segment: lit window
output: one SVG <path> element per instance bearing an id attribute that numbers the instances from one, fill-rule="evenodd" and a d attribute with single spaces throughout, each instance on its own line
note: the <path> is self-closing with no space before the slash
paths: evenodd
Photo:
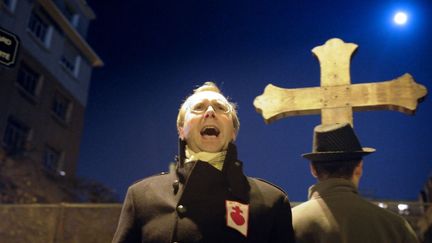
<path id="1" fill-rule="evenodd" d="M 387 209 L 385 208 L 388 208 L 388 205 L 386 203 L 380 202 L 378 204 L 379 207 Z"/>
<path id="2" fill-rule="evenodd" d="M 57 92 L 54 97 L 52 105 L 52 110 L 57 117 L 64 121 L 67 121 L 70 108 L 71 105 L 70 100 L 63 95 Z"/>
<path id="3" fill-rule="evenodd" d="M 409 208 L 408 204 L 401 203 L 397 205 L 399 213 L 400 214 L 404 215 L 408 215 L 410 214 L 409 209 Z"/>
<path id="4" fill-rule="evenodd" d="M 38 76 L 40 75 L 31 69 L 31 68 L 24 64 L 21 64 L 21 65 L 18 72 L 17 83 L 28 93 L 33 96 L 35 96 L 37 92 L 38 85 L 40 76 Z"/>
<path id="5" fill-rule="evenodd" d="M 57 173 L 63 176 L 65 175 L 65 173 L 61 168 L 61 152 L 49 146 L 46 146 L 44 151 L 43 160 L 43 165 L 46 171 Z"/>
<path id="6" fill-rule="evenodd" d="M 52 27 L 47 24 L 42 18 L 33 12 L 30 17 L 30 19 L 28 27 L 35 37 L 39 39 L 46 47 L 49 47 L 52 33 Z"/>
<path id="7" fill-rule="evenodd" d="M 398 208 L 400 211 L 407 210 L 408 209 L 408 205 L 406 204 L 401 204 L 403 203 L 399 204 L 398 203 Z"/>
<path id="8" fill-rule="evenodd" d="M 3 143 L 8 150 L 17 152 L 25 149 L 25 145 L 30 131 L 29 127 L 28 127 L 22 123 L 11 117 L 10 118 L 9 116 L 8 121 L 3 138 Z"/>

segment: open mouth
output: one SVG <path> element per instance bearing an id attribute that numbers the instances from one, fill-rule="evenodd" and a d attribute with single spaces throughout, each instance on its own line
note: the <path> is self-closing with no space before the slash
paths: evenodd
<path id="1" fill-rule="evenodd" d="M 200 132 L 201 136 L 215 136 L 217 137 L 220 133 L 219 129 L 217 127 L 213 126 L 206 126 L 202 128 Z"/>

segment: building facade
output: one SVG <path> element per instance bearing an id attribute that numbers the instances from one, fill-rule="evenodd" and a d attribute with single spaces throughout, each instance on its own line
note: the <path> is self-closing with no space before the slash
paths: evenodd
<path id="1" fill-rule="evenodd" d="M 16 163 L 25 163 L 42 170 L 52 175 L 68 178 L 74 177 L 79 154 L 80 139 L 83 129 L 84 115 L 90 83 L 92 69 L 103 65 L 102 61 L 85 40 L 90 21 L 95 18 L 95 14 L 87 4 L 85 0 L 0 0 L 0 28 L 19 36 L 20 44 L 17 61 L 14 67 L 0 66 L 0 160 L 12 160 Z"/>

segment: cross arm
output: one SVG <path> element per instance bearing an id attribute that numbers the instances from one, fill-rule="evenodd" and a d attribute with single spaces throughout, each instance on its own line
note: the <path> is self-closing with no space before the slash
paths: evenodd
<path id="1" fill-rule="evenodd" d="M 257 112 L 262 115 L 266 124 L 268 124 L 282 118 L 290 116 L 320 114 L 320 110 L 322 106 L 320 87 L 305 88 L 297 89 L 288 89 L 280 88 L 271 84 L 266 86 L 263 94 L 255 98 L 254 103 Z"/>
<path id="2" fill-rule="evenodd" d="M 427 95 L 427 91 L 426 87 L 415 82 L 415 81 L 411 75 L 407 73 L 395 79 L 388 81 L 373 83 L 351 85 L 352 93 L 357 95 L 351 95 L 351 103 L 354 111 L 381 110 L 389 110 L 398 111 L 409 115 L 413 115 L 417 108 L 418 103 L 422 102 Z"/>
<path id="3" fill-rule="evenodd" d="M 427 89 L 422 85 L 416 83 L 410 74 L 406 74 L 393 80 L 384 82 L 347 85 L 340 85 L 328 87 L 320 87 L 293 89 L 285 89 L 277 87 L 271 84 L 267 85 L 263 94 L 257 97 L 254 101 L 254 105 L 256 109 L 263 117 L 267 124 L 288 116 L 310 115 L 323 113 L 323 124 L 329 121 L 336 121 L 350 118 L 348 122 L 352 122 L 352 115 L 346 115 L 348 118 L 342 118 L 338 117 L 348 112 L 351 113 L 351 109 L 355 111 L 378 110 L 390 110 L 399 111 L 408 114 L 414 114 L 418 104 L 427 95 Z"/>

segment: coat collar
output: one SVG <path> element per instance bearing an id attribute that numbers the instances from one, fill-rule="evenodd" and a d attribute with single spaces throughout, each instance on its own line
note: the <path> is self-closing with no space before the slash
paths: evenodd
<path id="1" fill-rule="evenodd" d="M 335 193 L 351 193 L 358 194 L 358 191 L 355 185 L 350 181 L 346 179 L 338 178 L 330 178 L 332 179 L 327 179 L 323 181 L 321 181 L 314 185 L 309 188 L 308 194 L 308 198 L 311 199 L 328 196 L 329 195 Z"/>
<path id="2" fill-rule="evenodd" d="M 222 173 L 222 175 L 227 184 L 228 189 L 233 195 L 239 199 L 244 202 L 249 202 L 249 193 L 250 187 L 246 177 L 243 172 L 243 164 L 237 157 L 237 148 L 233 143 L 229 143 L 223 167 L 221 172 L 217 171 L 217 173 Z M 204 178 L 199 175 L 202 171 L 202 162 L 200 163 L 196 162 L 184 163 L 185 157 L 185 149 L 186 143 L 180 139 L 179 144 L 179 155 L 177 161 L 177 166 L 176 171 L 178 176 L 181 183 L 185 184 L 185 190 L 193 190 L 194 187 L 198 187 L 199 182 L 194 179 Z"/>

